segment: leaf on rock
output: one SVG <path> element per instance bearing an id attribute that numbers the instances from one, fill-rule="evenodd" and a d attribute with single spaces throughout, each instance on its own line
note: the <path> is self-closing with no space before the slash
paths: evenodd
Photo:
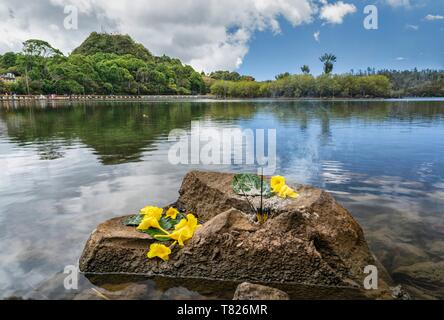
<path id="1" fill-rule="evenodd" d="M 233 190 L 236 194 L 240 195 L 255 196 L 260 196 L 261 192 L 261 180 L 259 176 L 254 174 L 237 174 L 233 179 L 232 184 Z M 264 197 L 271 197 L 272 195 L 270 186 L 268 182 L 264 180 L 263 183 L 262 193 Z"/>
<path id="2" fill-rule="evenodd" d="M 124 225 L 129 226 L 133 226 L 138 227 L 141 222 L 143 218 L 143 216 L 139 214 L 130 217 L 124 221 Z"/>
<path id="3" fill-rule="evenodd" d="M 148 234 L 153 238 L 157 240 L 163 242 L 167 242 L 172 240 L 169 238 L 155 238 L 156 235 L 162 235 L 166 234 L 162 231 L 158 229 L 154 228 L 150 228 L 148 229 L 140 232 Z M 168 231 L 174 227 L 174 220 L 172 220 L 163 216 L 162 217 L 159 221 L 160 226 L 164 229 Z"/>

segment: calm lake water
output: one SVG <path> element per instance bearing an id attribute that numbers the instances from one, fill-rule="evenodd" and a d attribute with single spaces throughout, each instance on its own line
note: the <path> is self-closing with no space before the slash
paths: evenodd
<path id="1" fill-rule="evenodd" d="M 396 276 L 400 267 L 413 266 L 426 271 L 444 260 L 444 101 L 363 101 L 329 102 L 307 101 L 173 102 L 132 103 L 80 103 L 21 105 L 0 105 L 0 299 L 13 296 L 38 299 L 88 297 L 100 290 L 114 297 L 163 299 L 186 298 L 229 298 L 234 286 L 228 285 L 226 290 L 200 289 L 179 281 L 169 280 L 144 279 L 131 286 L 129 280 L 108 284 L 81 278 L 81 290 L 68 294 L 59 288 L 64 266 L 76 264 L 88 237 L 97 224 L 110 218 L 132 213 L 148 204 L 163 206 L 175 201 L 183 176 L 191 169 L 203 169 L 225 171 L 255 171 L 253 166 L 194 166 L 169 164 L 167 154 L 171 144 L 167 138 L 171 129 L 191 130 L 191 121 L 199 121 L 203 127 L 220 129 L 227 128 L 277 128 L 277 172 L 292 182 L 311 184 L 328 190 L 349 209 L 362 226 L 372 250 L 389 272 Z M 414 296 L 443 298 L 443 272 L 415 282 L 398 274 L 396 280 L 404 284 Z"/>

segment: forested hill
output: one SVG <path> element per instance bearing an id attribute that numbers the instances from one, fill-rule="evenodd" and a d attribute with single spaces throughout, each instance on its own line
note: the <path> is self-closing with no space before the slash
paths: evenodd
<path id="1" fill-rule="evenodd" d="M 108 94 L 148 95 L 205 94 L 207 90 L 201 74 L 195 71 L 191 66 L 185 65 L 178 59 L 170 58 L 166 56 L 157 57 L 152 55 L 143 45 L 136 43 L 127 35 L 115 35 L 92 33 L 85 41 L 68 56 L 64 56 L 61 52 L 43 40 L 29 40 L 24 43 L 22 52 L 18 53 L 9 52 L 0 57 L 0 74 L 9 73 L 15 75 L 16 81 L 0 81 L 0 93 L 35 94 Z"/>
<path id="2" fill-rule="evenodd" d="M 120 35 L 100 34 L 94 31 L 79 47 L 73 50 L 72 54 L 89 55 L 93 55 L 99 53 L 111 53 L 119 55 L 125 55 L 130 54 L 140 59 L 147 60 L 153 58 L 151 52 L 142 45 L 137 43 L 128 35 Z"/>

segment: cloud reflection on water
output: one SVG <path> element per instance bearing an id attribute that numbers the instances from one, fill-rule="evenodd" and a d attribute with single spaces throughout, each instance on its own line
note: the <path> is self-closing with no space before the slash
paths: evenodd
<path id="1" fill-rule="evenodd" d="M 134 105 L 130 108 L 103 105 L 89 108 L 44 109 L 33 113 L 28 110 L 0 112 L 0 206 L 0 289 L 2 295 L 25 294 L 30 290 L 26 276 L 32 276 L 31 286 L 52 276 L 69 264 L 75 264 L 90 233 L 98 223 L 113 217 L 134 212 L 146 204 L 166 205 L 175 200 L 183 176 L 191 169 L 254 171 L 254 167 L 232 166 L 174 166 L 167 163 L 168 142 L 167 135 L 171 128 L 184 128 L 189 132 L 190 120 L 200 120 L 204 126 L 217 129 L 237 127 L 242 128 L 278 128 L 278 173 L 287 176 L 289 181 L 311 184 L 330 190 L 350 210 L 363 227 L 371 247 L 387 268 L 392 271 L 401 265 L 444 259 L 443 237 L 444 233 L 444 138 L 443 106 L 400 107 L 396 104 L 357 105 L 327 104 L 318 109 L 316 103 L 239 103 L 227 104 L 185 104 L 182 108 L 176 104 Z M 149 121 L 144 118 L 142 114 L 149 114 Z"/>

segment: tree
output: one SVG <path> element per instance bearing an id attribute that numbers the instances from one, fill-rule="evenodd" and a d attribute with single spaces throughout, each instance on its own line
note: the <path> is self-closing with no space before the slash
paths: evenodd
<path id="1" fill-rule="evenodd" d="M 3 67 L 7 69 L 12 67 L 16 65 L 17 56 L 18 55 L 13 52 L 6 52 L 3 56 L 0 62 L 0 63 Z"/>
<path id="2" fill-rule="evenodd" d="M 34 56 L 38 56 L 46 58 L 49 57 L 56 55 L 63 55 L 60 51 L 60 50 L 53 48 L 48 42 L 41 40 L 33 39 L 32 39 L 25 41 L 23 44 L 23 52 L 25 55 Z"/>
<path id="3" fill-rule="evenodd" d="M 324 64 L 324 73 L 326 74 L 330 74 L 333 70 L 334 64 L 337 60 L 337 57 L 333 54 L 327 54 L 327 53 L 325 54 L 319 58 L 322 63 Z"/>
<path id="4" fill-rule="evenodd" d="M 31 39 L 23 42 L 23 66 L 25 73 L 25 77 L 27 92 L 28 96 L 30 93 L 30 78 L 29 74 L 32 69 L 36 66 L 41 67 L 43 70 L 46 66 L 43 59 L 55 56 L 62 56 L 62 54 L 59 50 L 54 48 L 47 42 L 42 40 L 35 39 Z M 41 80 L 41 74 L 36 76 L 37 80 Z"/>
<path id="5" fill-rule="evenodd" d="M 290 73 L 288 72 L 284 72 L 286 73 L 282 73 L 275 76 L 275 78 L 276 80 L 280 80 L 286 78 L 290 76 Z"/>
<path id="6" fill-rule="evenodd" d="M 304 65 L 301 67 L 301 71 L 305 74 L 310 74 L 310 69 L 308 65 Z"/>

